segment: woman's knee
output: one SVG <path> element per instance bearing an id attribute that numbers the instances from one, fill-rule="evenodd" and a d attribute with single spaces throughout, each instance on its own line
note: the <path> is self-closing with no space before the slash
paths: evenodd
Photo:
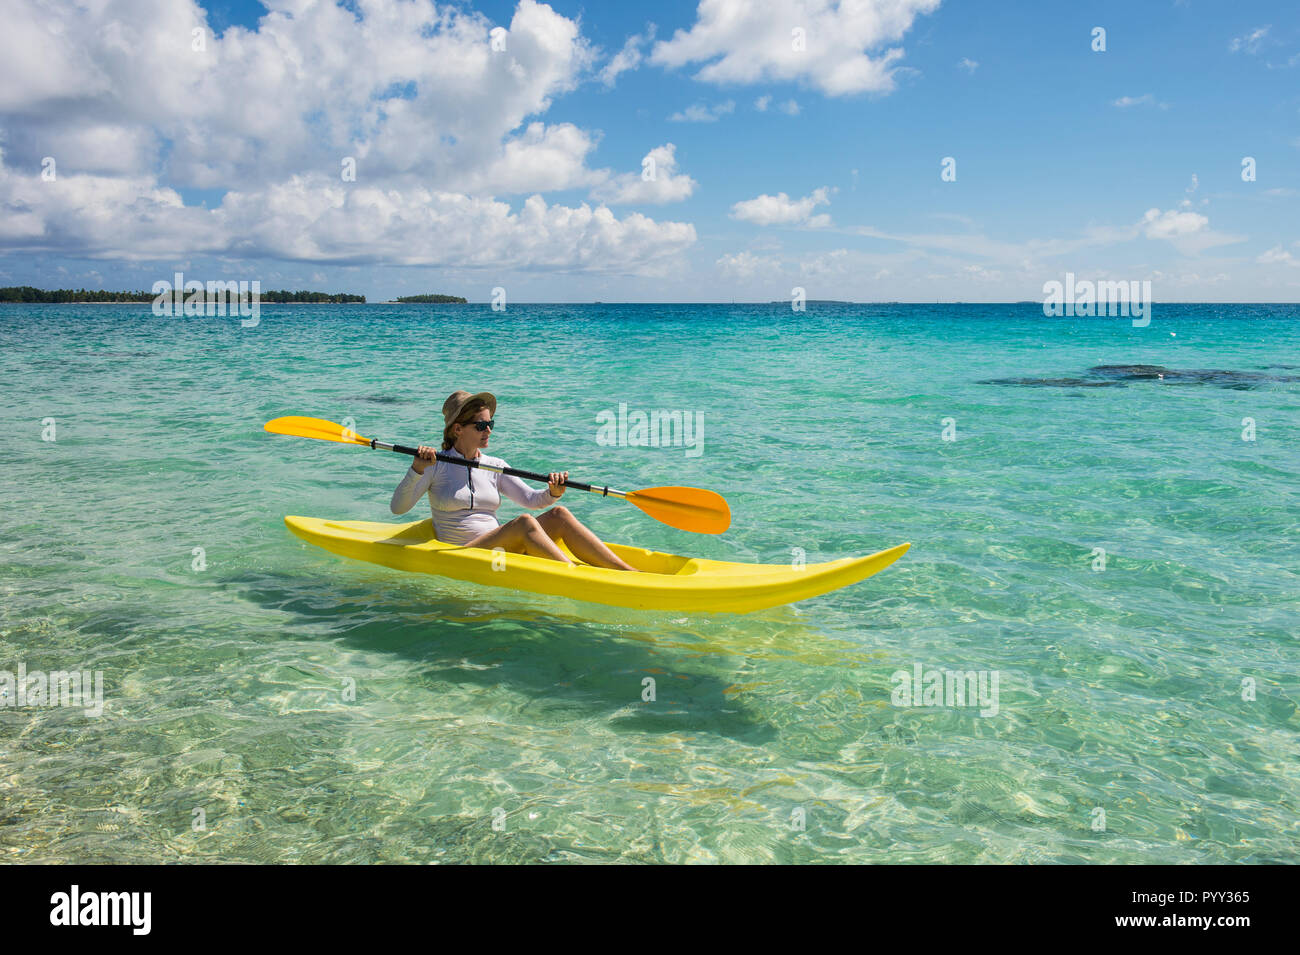
<path id="1" fill-rule="evenodd" d="M 524 514 L 514 519 L 511 523 L 517 527 L 520 532 L 526 536 L 532 536 L 543 530 L 542 526 L 538 520 L 532 514 Z"/>

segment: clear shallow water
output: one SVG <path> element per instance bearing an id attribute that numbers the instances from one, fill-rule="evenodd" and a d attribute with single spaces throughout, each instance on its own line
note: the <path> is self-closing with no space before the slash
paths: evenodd
<path id="1" fill-rule="evenodd" d="M 1203 382 L 1132 380 L 1091 388 L 1088 368 L 1111 363 L 1300 376 L 1300 307 L 1158 305 L 1148 329 L 1121 319 L 1043 319 L 1040 306 L 812 306 L 804 317 L 779 306 L 477 306 L 266 307 L 255 330 L 228 318 L 156 319 L 147 307 L 0 306 L 5 461 L 0 496 L 0 668 L 104 670 L 105 717 L 59 708 L 0 708 L 0 857 L 12 861 L 412 861 L 1295 862 L 1300 856 L 1300 543 L 1300 382 L 1218 376 Z M 684 535 L 621 504 L 570 493 L 564 502 L 606 538 L 679 553 L 764 562 L 830 559 L 912 541 L 911 553 L 879 576 L 836 594 L 743 617 L 643 613 L 408 575 L 335 557 L 293 539 L 280 520 L 287 513 L 382 521 L 405 461 L 392 455 L 263 434 L 262 422 L 285 413 L 353 420 L 362 435 L 412 442 L 437 439 L 442 401 L 454 387 L 493 390 L 501 400 L 492 449 L 512 464 L 630 488 L 675 483 L 716 488 L 732 503 L 733 529 L 719 538 Z M 998 672 L 999 712 L 891 705 L 891 674 L 915 666 Z M 597 414 L 619 406 L 704 412 L 704 451 L 598 445 Z M 980 383 L 1016 378 L 1081 380 L 1072 386 Z M 44 418 L 56 419 L 57 442 L 40 440 Z M 641 701 L 644 677 L 657 680 L 657 701 Z M 943 418 L 955 418 L 957 441 L 942 441 Z M 1257 441 L 1241 440 L 1245 417 L 1256 421 Z M 1106 570 L 1091 569 L 1095 547 L 1107 550 Z"/>

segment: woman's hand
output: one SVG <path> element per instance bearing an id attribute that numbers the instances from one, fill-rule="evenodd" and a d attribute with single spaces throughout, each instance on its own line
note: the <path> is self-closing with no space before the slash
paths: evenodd
<path id="1" fill-rule="evenodd" d="M 423 474 L 429 464 L 436 461 L 436 449 L 432 447 L 423 445 L 418 447 L 419 457 L 415 458 L 412 464 L 412 468 L 419 474 Z"/>
<path id="2" fill-rule="evenodd" d="M 558 499 L 564 492 L 566 488 L 564 483 L 567 479 L 568 471 L 562 472 L 551 472 L 549 475 L 549 485 L 548 490 L 551 496 Z"/>

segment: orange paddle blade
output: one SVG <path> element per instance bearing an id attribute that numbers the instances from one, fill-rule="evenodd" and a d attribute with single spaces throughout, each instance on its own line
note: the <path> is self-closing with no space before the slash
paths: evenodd
<path id="1" fill-rule="evenodd" d="M 661 522 L 679 529 L 697 533 L 718 534 L 725 532 L 731 524 L 731 514 L 725 499 L 715 492 L 702 489 L 685 487 L 660 487 L 627 492 L 626 499 L 650 516 Z"/>
<path id="2" fill-rule="evenodd" d="M 305 437 L 336 442 L 369 446 L 370 441 L 337 423 L 322 419 L 307 417 L 289 416 L 274 419 L 264 424 L 264 430 L 271 433 Z"/>

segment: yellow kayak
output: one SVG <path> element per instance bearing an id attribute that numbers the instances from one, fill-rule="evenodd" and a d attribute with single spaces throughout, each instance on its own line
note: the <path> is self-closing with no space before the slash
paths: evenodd
<path id="1" fill-rule="evenodd" d="M 668 611 L 745 613 L 821 595 L 867 578 L 898 560 L 911 547 L 908 542 L 871 555 L 802 566 L 751 564 L 685 557 L 616 544 L 607 546 L 640 572 L 612 570 L 579 563 L 572 566 L 545 558 L 448 544 L 435 539 L 430 519 L 403 524 L 357 521 L 336 521 L 288 515 L 284 523 L 300 538 L 339 555 L 401 570 L 436 575 L 475 583 L 630 608 Z"/>

